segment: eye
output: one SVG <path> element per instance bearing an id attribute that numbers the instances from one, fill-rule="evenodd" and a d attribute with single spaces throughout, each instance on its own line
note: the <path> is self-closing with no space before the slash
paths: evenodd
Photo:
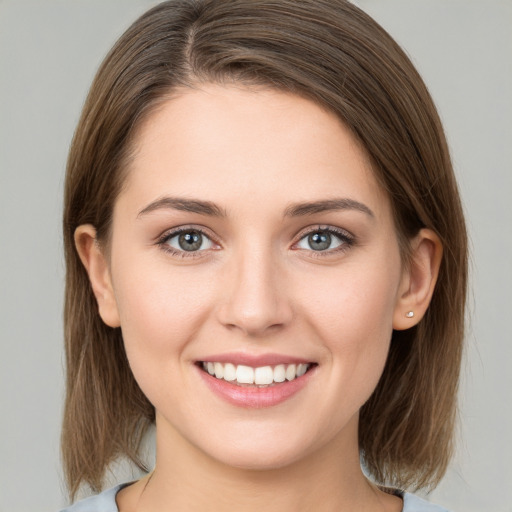
<path id="1" fill-rule="evenodd" d="M 195 253 L 214 248 L 214 244 L 210 238 L 202 231 L 196 228 L 187 228 L 173 231 L 164 235 L 157 243 L 165 250 L 175 254 L 179 254 L 184 257 L 186 257 L 188 253 Z"/>
<path id="2" fill-rule="evenodd" d="M 297 248 L 305 250 L 311 250 L 317 252 L 335 252 L 350 247 L 353 243 L 353 237 L 346 232 L 345 231 L 332 228 L 318 228 L 304 235 L 296 245 Z"/>

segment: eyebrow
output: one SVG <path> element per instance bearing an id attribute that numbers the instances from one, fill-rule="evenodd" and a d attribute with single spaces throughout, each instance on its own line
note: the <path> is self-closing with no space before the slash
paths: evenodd
<path id="1" fill-rule="evenodd" d="M 291 203 L 285 210 L 283 217 L 297 217 L 306 216 L 329 211 L 346 210 L 353 210 L 361 212 L 373 218 L 376 217 L 369 207 L 362 203 L 352 199 L 346 198 L 334 198 L 320 201 Z M 138 213 L 137 218 L 147 214 L 156 210 L 165 209 L 172 209 L 194 213 L 208 216 L 224 218 L 228 216 L 226 210 L 220 207 L 213 202 L 196 199 L 190 199 L 174 197 L 165 197 L 155 200 Z"/>
<path id="2" fill-rule="evenodd" d="M 156 210 L 165 209 L 172 209 L 216 217 L 226 217 L 227 215 L 226 211 L 212 202 L 195 199 L 191 199 L 171 197 L 163 197 L 151 203 L 138 213 L 137 218 Z"/>
<path id="3" fill-rule="evenodd" d="M 311 202 L 299 203 L 293 203 L 286 208 L 284 215 L 286 217 L 295 217 L 311 215 L 328 211 L 347 210 L 353 210 L 361 212 L 373 218 L 376 217 L 369 207 L 362 203 L 352 199 L 346 198 L 335 198 L 333 199 L 323 200 Z"/>

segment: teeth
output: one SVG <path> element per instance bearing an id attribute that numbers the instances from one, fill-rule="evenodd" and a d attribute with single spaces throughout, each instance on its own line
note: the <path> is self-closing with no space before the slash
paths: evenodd
<path id="1" fill-rule="evenodd" d="M 305 374 L 307 370 L 307 365 L 305 364 L 299 364 L 297 368 L 297 377 L 299 377 Z"/>
<path id="2" fill-rule="evenodd" d="M 236 382 L 244 384 L 254 384 L 254 369 L 250 367 L 242 365 L 238 365 L 236 369 Z"/>
<path id="3" fill-rule="evenodd" d="M 228 363 L 224 365 L 224 380 L 228 381 L 232 381 L 236 380 L 236 368 L 233 364 L 229 363 Z"/>
<path id="4" fill-rule="evenodd" d="M 296 365 L 294 364 L 290 365 L 288 365 L 285 372 L 285 376 L 288 381 L 290 381 L 296 378 Z"/>
<path id="5" fill-rule="evenodd" d="M 274 379 L 274 374 L 273 370 L 269 365 L 264 367 L 259 367 L 255 369 L 254 382 L 257 385 L 267 385 L 272 383 Z"/>
<path id="6" fill-rule="evenodd" d="M 279 365 L 274 368 L 274 376 L 273 380 L 278 383 L 283 382 L 286 380 L 286 369 L 285 365 Z"/>
<path id="7" fill-rule="evenodd" d="M 310 364 L 279 364 L 274 367 L 266 366 L 254 368 L 243 365 L 235 365 L 231 363 L 209 362 L 203 362 L 202 366 L 205 371 L 219 379 L 223 379 L 227 381 L 234 381 L 238 384 L 246 385 L 267 386 L 276 383 L 280 383 L 286 380 L 291 381 L 304 375 L 310 366 Z"/>
<path id="8" fill-rule="evenodd" d="M 213 364 L 215 365 L 214 366 L 215 376 L 220 379 L 223 378 L 224 374 L 224 368 L 222 364 L 217 362 Z"/>

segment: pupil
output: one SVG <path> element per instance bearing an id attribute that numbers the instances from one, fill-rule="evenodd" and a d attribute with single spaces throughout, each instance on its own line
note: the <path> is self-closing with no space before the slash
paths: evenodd
<path id="1" fill-rule="evenodd" d="M 186 233 L 182 233 L 179 237 L 179 244 L 182 249 L 186 251 L 194 251 L 200 248 L 202 244 L 202 234 L 195 232 L 188 232 Z"/>
<path id="2" fill-rule="evenodd" d="M 331 243 L 331 235 L 325 232 L 321 233 L 317 232 L 309 236 L 309 243 L 312 249 L 319 250 L 324 250 L 328 249 Z"/>

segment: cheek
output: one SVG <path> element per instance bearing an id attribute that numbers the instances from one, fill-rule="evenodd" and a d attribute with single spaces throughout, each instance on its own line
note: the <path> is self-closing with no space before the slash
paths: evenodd
<path id="1" fill-rule="evenodd" d="M 314 317 L 343 344 L 347 335 L 357 338 L 362 343 L 369 342 L 380 333 L 391 333 L 393 314 L 396 300 L 398 277 L 398 273 L 392 269 L 387 269 L 382 266 L 367 266 L 361 269 L 353 267 L 348 267 L 338 272 L 332 272 L 320 279 L 316 279 L 315 286 L 309 290 L 305 300 Z"/>
<path id="2" fill-rule="evenodd" d="M 130 367 L 140 388 L 157 410 L 173 410 L 175 414 L 187 416 L 187 407 L 180 401 L 181 395 L 177 390 L 187 388 L 190 372 L 187 367 L 190 358 L 186 357 L 190 343 L 207 320 L 211 291 L 208 286 L 200 285 L 197 274 L 197 269 L 188 271 L 173 272 L 170 266 L 143 258 L 137 260 L 133 258 L 125 261 L 117 261 L 118 278 L 113 277 L 125 348 Z"/>
<path id="3" fill-rule="evenodd" d="M 309 306 L 309 324 L 316 332 L 327 351 L 333 377 L 343 391 L 345 399 L 354 398 L 353 408 L 358 409 L 370 395 L 377 384 L 384 367 L 388 352 L 392 331 L 393 315 L 399 278 L 399 264 L 387 267 L 382 265 L 346 268 L 336 275 L 324 280 L 317 280 L 314 290 L 306 299 Z"/>
<path id="4" fill-rule="evenodd" d="M 211 291 L 193 268 L 173 272 L 172 268 L 153 258 L 141 258 L 139 262 L 134 258 L 124 261 L 118 261 L 118 280 L 114 274 L 114 286 L 127 353 L 138 357 L 151 358 L 163 362 L 168 360 L 159 358 L 165 354 L 181 352 L 203 323 L 208 313 Z"/>

